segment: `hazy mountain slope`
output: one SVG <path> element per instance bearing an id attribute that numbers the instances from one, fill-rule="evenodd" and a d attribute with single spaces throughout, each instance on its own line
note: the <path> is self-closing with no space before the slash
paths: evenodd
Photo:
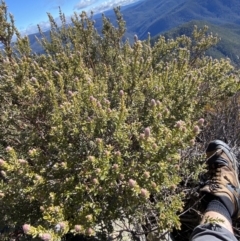
<path id="1" fill-rule="evenodd" d="M 167 38 L 175 38 L 178 36 L 182 35 L 191 36 L 193 30 L 195 25 L 197 25 L 199 29 L 206 25 L 209 27 L 208 32 L 212 32 L 214 35 L 218 35 L 220 39 L 217 45 L 212 48 L 208 50 L 206 54 L 215 58 L 229 57 L 232 60 L 233 64 L 240 66 L 240 30 L 239 26 L 235 24 L 219 25 L 209 24 L 209 22 L 203 21 L 198 21 L 194 20 L 172 29 L 170 31 L 164 32 L 160 35 L 164 35 Z M 155 36 L 152 40 L 152 45 L 158 38 L 158 36 Z"/>
<path id="2" fill-rule="evenodd" d="M 215 24 L 222 24 L 231 23 L 240 24 L 240 0 L 183 0 L 179 1 L 169 0 L 147 0 L 138 5 L 135 11 L 139 14 L 131 14 L 130 9 L 126 9 L 123 13 L 126 20 L 127 21 L 128 31 L 132 32 L 136 32 L 139 36 L 139 38 L 146 38 L 148 31 L 153 36 L 159 33 L 170 29 L 184 23 L 188 22 L 192 20 L 203 20 Z"/>
<path id="3" fill-rule="evenodd" d="M 187 0 L 145 0 L 138 5 L 133 8 L 129 8 L 122 12 L 125 20 L 127 24 L 127 32 L 137 33 L 141 39 L 147 36 L 147 33 L 150 32 L 152 36 L 157 34 L 162 31 L 169 29 L 173 27 L 171 21 L 168 17 L 170 13 L 174 11 L 177 7 Z M 159 19 L 163 20 L 160 23 Z"/>
<path id="4" fill-rule="evenodd" d="M 217 55 L 225 54 L 225 56 L 231 54 L 226 52 L 232 48 L 238 48 L 238 40 L 235 39 L 239 38 L 238 31 L 239 33 L 238 26 L 240 26 L 240 0 L 143 0 L 131 5 L 123 7 L 122 10 L 123 17 L 126 22 L 127 28 L 126 36 L 131 40 L 133 40 L 134 33 L 138 35 L 139 39 L 145 39 L 149 31 L 152 37 L 186 23 L 193 20 L 205 21 L 206 25 L 214 24 L 215 28 L 211 31 L 218 33 L 226 42 L 222 41 L 218 46 L 222 46 L 220 52 L 216 50 Z M 35 39 L 34 35 L 40 37 L 39 34 L 34 34 L 29 36 L 30 38 L 30 42 L 34 52 L 41 52 L 41 48 Z M 101 14 L 96 14 L 94 17 L 96 21 L 96 28 L 101 30 Z M 112 10 L 107 12 L 104 14 L 114 22 L 115 18 Z M 224 44 L 228 45 L 229 49 L 225 47 Z M 223 37 L 224 33 L 228 33 L 225 37 Z M 46 32 L 47 37 L 50 32 Z M 218 24 L 220 28 L 216 28 Z M 232 27 L 226 26 L 227 24 Z M 227 32 L 231 30 L 231 33 Z"/>

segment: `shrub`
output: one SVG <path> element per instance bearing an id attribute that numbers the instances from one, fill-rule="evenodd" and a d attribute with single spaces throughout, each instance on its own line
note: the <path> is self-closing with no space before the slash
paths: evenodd
<path id="1" fill-rule="evenodd" d="M 120 238 L 122 232 L 127 230 L 133 237 L 157 230 L 159 234 L 174 228 L 180 228 L 180 217 L 188 194 L 181 184 L 193 173 L 193 183 L 202 169 L 200 154 L 193 160 L 183 158 L 183 152 L 195 144 L 195 138 L 201 130 L 206 106 L 212 106 L 234 94 L 240 85 L 232 73 L 233 69 L 228 60 L 215 60 L 203 55 L 204 50 L 216 43 L 217 38 L 211 35 L 206 35 L 204 30 L 195 29 L 192 39 L 184 36 L 169 40 L 162 37 L 151 47 L 150 40 L 141 41 L 136 38 L 134 44 L 123 40 L 125 25 L 118 8 L 115 9 L 117 26 L 112 25 L 107 18 L 103 16 L 103 25 L 101 34 L 94 27 L 94 21 L 84 13 L 73 16 L 71 25 L 67 25 L 64 14 L 60 12 L 61 26 L 57 26 L 53 18 L 49 15 L 51 25 L 50 40 L 45 39 L 40 40 L 46 54 L 38 55 L 32 53 L 27 37 L 22 37 L 14 26 L 14 21 L 7 22 L 5 4 L 1 3 L 1 24 L 0 39 L 4 47 L 0 57 L 0 91 L 1 95 L 0 150 L 1 157 L 0 166 L 1 171 L 0 198 L 1 207 L 0 216 L 0 224 L 13 228 L 23 225 L 23 233 L 44 240 L 58 240 L 67 233 L 84 234 L 89 236 L 96 235 L 107 238 L 112 234 L 115 220 L 124 223 L 118 234 Z M 18 37 L 14 45 L 9 45 L 14 33 Z"/>

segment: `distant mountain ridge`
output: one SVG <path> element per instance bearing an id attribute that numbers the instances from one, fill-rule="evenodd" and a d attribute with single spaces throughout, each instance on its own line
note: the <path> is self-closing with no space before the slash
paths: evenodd
<path id="1" fill-rule="evenodd" d="M 124 18 L 127 21 L 128 31 L 137 33 L 140 39 L 146 38 L 149 31 L 151 36 L 155 36 L 161 32 L 166 31 L 172 28 L 187 22 L 194 20 L 203 20 L 208 22 L 212 24 L 217 24 L 217 25 L 230 23 L 231 24 L 240 24 L 240 0 L 146 0 L 138 4 L 135 8 L 128 8 L 123 12 Z"/>
<path id="2" fill-rule="evenodd" d="M 148 35 L 149 32 L 152 37 L 173 29 L 194 20 L 203 21 L 208 25 L 216 25 L 221 26 L 221 32 L 224 33 L 223 28 L 229 29 L 229 26 L 234 26 L 234 39 L 236 38 L 237 30 L 236 26 L 240 26 L 240 0 L 143 0 L 123 7 L 121 11 L 126 22 L 127 29 L 126 36 L 133 39 L 134 34 L 137 34 L 139 39 L 144 40 Z M 34 53 L 40 51 L 40 47 L 35 38 L 35 36 L 39 36 L 39 34 L 33 34 L 28 36 Z M 101 29 L 101 14 L 97 14 L 93 17 L 96 19 L 96 28 Z M 113 22 L 115 18 L 112 10 L 104 12 Z M 46 36 L 50 33 L 48 32 L 46 32 Z"/>

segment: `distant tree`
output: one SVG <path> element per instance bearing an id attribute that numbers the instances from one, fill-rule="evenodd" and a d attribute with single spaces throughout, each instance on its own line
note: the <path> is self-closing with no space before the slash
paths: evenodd
<path id="1" fill-rule="evenodd" d="M 196 185 L 198 173 L 203 169 L 201 154 L 188 155 L 190 148 L 196 148 L 196 138 L 204 127 L 204 116 L 209 105 L 214 109 L 219 102 L 226 101 L 239 90 L 239 83 L 233 73 L 233 68 L 227 60 L 214 60 L 203 55 L 204 50 L 216 43 L 217 38 L 211 35 L 206 35 L 204 30 L 194 29 L 193 39 L 183 36 L 168 40 L 162 37 L 151 48 L 150 39 L 139 41 L 136 35 L 134 45 L 122 40 L 125 30 L 125 24 L 118 7 L 115 11 L 118 26 L 113 26 L 109 20 L 103 16 L 103 26 L 101 34 L 94 27 L 94 21 L 83 12 L 72 17 L 72 25 L 67 24 L 64 14 L 60 11 L 61 26 L 58 26 L 50 14 L 49 18 L 51 26 L 51 40 L 41 39 L 45 54 L 39 56 L 32 53 L 27 37 L 22 37 L 15 27 L 12 16 L 9 24 L 5 2 L 0 7 L 0 39 L 3 46 L 0 56 L 0 176 L 0 227 L 8 227 L 7 231 L 1 233 L 1 239 L 13 237 L 17 240 L 41 239 L 45 241 L 66 240 L 66 234 L 79 234 L 105 240 L 113 238 L 120 240 L 125 235 L 134 240 L 143 235 L 150 237 L 153 232 L 155 236 L 162 237 L 171 230 L 181 228 L 180 218 L 183 214 L 184 206 L 191 193 L 187 187 L 189 179 Z M 15 33 L 17 41 L 9 45 Z"/>

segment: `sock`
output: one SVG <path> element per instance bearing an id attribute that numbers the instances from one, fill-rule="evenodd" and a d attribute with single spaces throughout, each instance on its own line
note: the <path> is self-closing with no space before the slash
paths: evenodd
<path id="1" fill-rule="evenodd" d="M 230 223 L 231 225 L 232 223 L 231 214 L 229 210 L 226 207 L 217 197 L 213 197 L 209 202 L 205 211 L 205 212 L 210 211 L 214 211 L 219 213 L 225 217 Z"/>

